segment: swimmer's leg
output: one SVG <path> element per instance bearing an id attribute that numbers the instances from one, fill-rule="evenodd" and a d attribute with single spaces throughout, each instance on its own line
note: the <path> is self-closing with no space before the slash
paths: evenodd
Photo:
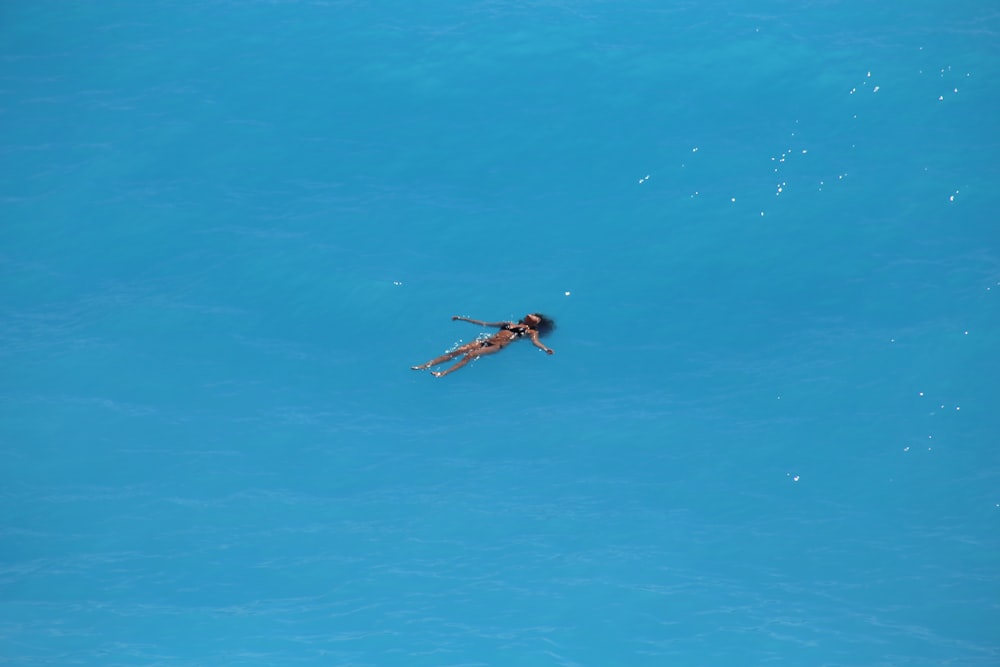
<path id="1" fill-rule="evenodd" d="M 439 365 L 471 350 L 473 345 L 471 343 L 459 347 L 454 350 L 425 363 L 425 364 L 416 365 L 411 367 L 412 370 L 425 370 L 433 366 Z"/>
<path id="2" fill-rule="evenodd" d="M 443 377 L 461 368 L 478 355 L 467 354 L 467 355 L 445 371 L 432 371 L 432 375 L 436 377 Z"/>
<path id="3" fill-rule="evenodd" d="M 474 359 L 482 356 L 498 352 L 501 348 L 498 346 L 489 346 L 476 348 L 468 352 L 464 357 L 451 367 L 444 371 L 436 371 L 431 373 L 437 377 L 442 377 L 459 369 L 467 364 Z"/>

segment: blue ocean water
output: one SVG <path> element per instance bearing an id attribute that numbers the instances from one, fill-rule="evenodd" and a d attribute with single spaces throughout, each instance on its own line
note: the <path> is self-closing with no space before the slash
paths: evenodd
<path id="1" fill-rule="evenodd" d="M 0 11 L 0 661 L 14 665 L 386 665 L 983 666 L 1000 664 L 1000 295 L 999 168 L 1000 14 L 987 2 L 516 2 L 204 1 L 12 2 Z M 440 380 L 408 368 L 482 332 L 449 318 L 516 319 L 538 309 L 558 319 L 550 358 L 523 342 Z"/>

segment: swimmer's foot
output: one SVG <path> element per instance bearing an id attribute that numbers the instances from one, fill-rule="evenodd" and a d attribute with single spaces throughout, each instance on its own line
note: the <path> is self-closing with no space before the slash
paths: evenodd
<path id="1" fill-rule="evenodd" d="M 430 373 L 434 376 L 439 378 L 444 376 L 446 374 L 445 372 L 437 371 L 433 371 Z"/>
<path id="2" fill-rule="evenodd" d="M 411 369 L 414 370 L 420 371 L 421 370 L 425 370 L 430 367 L 429 366 L 425 364 L 426 365 L 419 365 L 411 366 Z"/>

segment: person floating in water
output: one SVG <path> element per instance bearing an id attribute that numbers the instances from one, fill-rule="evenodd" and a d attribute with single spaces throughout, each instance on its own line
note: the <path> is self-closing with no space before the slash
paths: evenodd
<path id="1" fill-rule="evenodd" d="M 540 341 L 540 337 L 549 333 L 555 329 L 555 321 L 539 313 L 527 314 L 520 322 L 486 322 L 454 315 L 451 320 L 468 322 L 481 326 L 500 329 L 498 332 L 486 338 L 462 345 L 447 353 L 423 364 L 412 366 L 412 370 L 425 370 L 460 356 L 463 356 L 457 363 L 443 371 L 432 371 L 433 376 L 442 377 L 457 370 L 478 357 L 498 352 L 512 342 L 520 338 L 528 337 L 536 347 L 550 355 L 555 352 Z"/>

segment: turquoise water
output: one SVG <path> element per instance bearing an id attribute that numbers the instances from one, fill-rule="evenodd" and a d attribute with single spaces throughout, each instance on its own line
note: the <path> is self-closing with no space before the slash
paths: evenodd
<path id="1" fill-rule="evenodd" d="M 1000 16 L 987 2 L 790 3 L 539 2 L 7 2 L 0 11 L 0 655 L 6 665 L 378 665 L 990 666 L 1000 664 L 1000 410 L 1000 236 L 998 232 Z M 440 380 L 407 368 L 481 332 L 449 318 L 516 319 L 538 309 L 558 319 L 550 358 L 523 342 Z"/>

